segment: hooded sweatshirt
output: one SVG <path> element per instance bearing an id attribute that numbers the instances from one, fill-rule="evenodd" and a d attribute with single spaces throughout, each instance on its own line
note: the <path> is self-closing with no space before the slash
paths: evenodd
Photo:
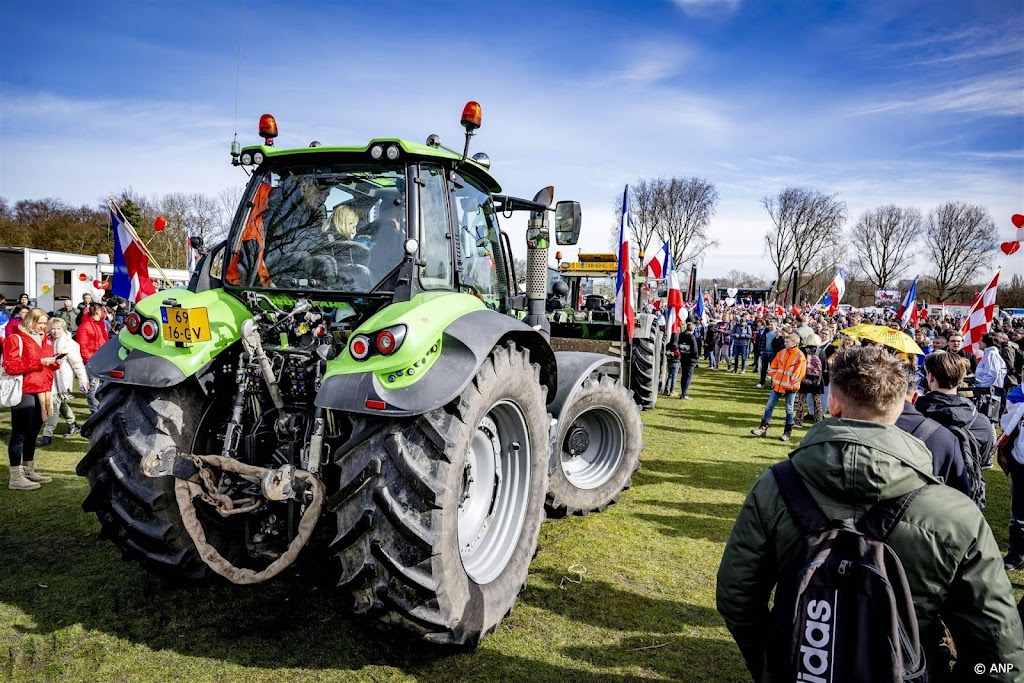
<path id="1" fill-rule="evenodd" d="M 857 520 L 878 501 L 891 499 L 922 487 L 887 542 L 902 562 L 912 594 L 930 676 L 934 681 L 948 661 L 938 646 L 946 623 L 960 652 L 954 678 L 975 681 L 1011 681 L 1016 674 L 973 674 L 976 663 L 1011 662 L 1015 673 L 1024 670 L 1024 632 L 998 547 L 986 519 L 969 498 L 950 487 L 941 485 L 932 474 L 932 457 L 921 441 L 892 426 L 852 419 L 831 419 L 813 426 L 790 458 L 814 498 L 828 518 Z M 746 660 L 754 680 L 764 680 L 764 650 L 770 625 L 769 596 L 777 583 L 784 558 L 797 550 L 801 534 L 783 502 L 774 476 L 768 470 L 757 480 L 740 510 L 718 571 L 717 606 Z"/>
<path id="2" fill-rule="evenodd" d="M 966 429 L 980 445 L 983 467 L 991 464 L 991 458 L 995 445 L 995 434 L 991 423 L 987 417 L 978 412 L 971 401 L 964 397 L 936 392 L 929 392 L 917 400 L 915 406 L 920 413 L 935 420 L 947 428 L 955 426 Z"/>

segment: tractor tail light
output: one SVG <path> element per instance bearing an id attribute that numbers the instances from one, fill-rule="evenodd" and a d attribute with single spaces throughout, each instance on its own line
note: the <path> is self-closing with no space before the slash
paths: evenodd
<path id="1" fill-rule="evenodd" d="M 141 334 L 145 341 L 152 342 L 156 340 L 159 334 L 159 325 L 153 320 L 149 320 L 147 319 L 141 323 L 141 327 L 140 328 Z"/>
<path id="2" fill-rule="evenodd" d="M 371 349 L 370 339 L 364 335 L 356 335 L 352 340 L 349 346 L 350 352 L 354 359 L 359 360 L 364 360 L 369 356 Z"/>
<path id="3" fill-rule="evenodd" d="M 131 334 L 138 334 L 142 323 L 142 320 L 140 315 L 134 312 L 129 314 L 125 317 L 125 326 Z"/>
<path id="4" fill-rule="evenodd" d="M 377 332 L 376 338 L 376 345 L 378 352 L 385 356 L 391 355 L 400 348 L 406 335 L 406 325 L 396 325 Z"/>

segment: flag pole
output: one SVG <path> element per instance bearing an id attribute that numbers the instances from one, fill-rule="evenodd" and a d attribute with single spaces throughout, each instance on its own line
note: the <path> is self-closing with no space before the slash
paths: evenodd
<path id="1" fill-rule="evenodd" d="M 159 272 L 166 283 L 170 283 L 171 279 L 167 275 L 158 263 L 144 242 L 118 206 L 112 199 L 108 199 L 109 205 L 118 213 L 123 223 L 127 228 L 129 232 L 133 237 L 141 245 L 143 250 L 153 265 Z"/>

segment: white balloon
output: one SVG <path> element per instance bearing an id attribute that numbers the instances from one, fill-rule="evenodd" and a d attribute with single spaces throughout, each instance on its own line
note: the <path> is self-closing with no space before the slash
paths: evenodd
<path id="1" fill-rule="evenodd" d="M 1024 243 L 1024 227 L 1020 228 L 1017 228 L 1016 231 L 1015 241 Z"/>
<path id="2" fill-rule="evenodd" d="M 733 306 L 735 302 L 735 298 L 731 297 L 726 298 L 725 301 L 728 306 Z"/>

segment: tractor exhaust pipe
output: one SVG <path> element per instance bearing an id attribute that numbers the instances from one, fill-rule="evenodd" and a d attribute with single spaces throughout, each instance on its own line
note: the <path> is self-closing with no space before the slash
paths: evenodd
<path id="1" fill-rule="evenodd" d="M 524 322 L 536 329 L 546 338 L 550 339 L 550 324 L 546 316 L 546 308 L 548 277 L 547 273 L 548 263 L 549 231 L 547 211 L 531 211 L 526 231 L 527 247 L 527 315 Z M 538 192 L 532 201 L 549 207 L 553 200 L 554 188 L 550 186 Z"/>

